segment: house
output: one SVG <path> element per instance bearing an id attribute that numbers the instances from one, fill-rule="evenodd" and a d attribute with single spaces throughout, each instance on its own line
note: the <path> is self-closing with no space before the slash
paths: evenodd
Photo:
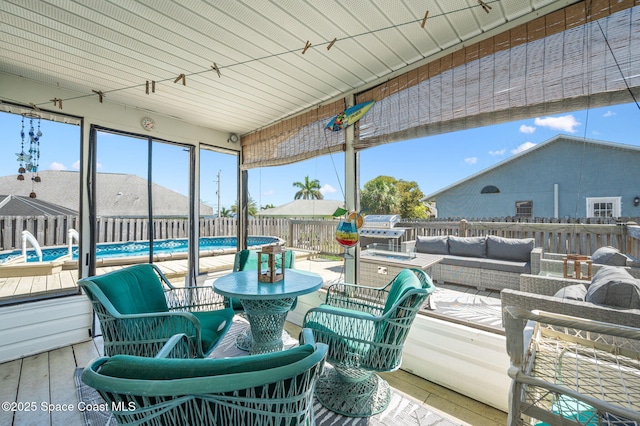
<path id="1" fill-rule="evenodd" d="M 144 217 L 148 215 L 147 196 L 147 180 L 132 174 L 110 173 L 97 173 L 96 183 L 97 187 L 98 216 L 127 217 Z M 76 211 L 79 204 L 79 196 L 80 174 L 75 171 L 44 170 L 39 172 L 40 182 L 33 184 L 29 181 L 19 181 L 16 175 L 0 176 L 1 195 L 14 195 L 28 198 L 32 190 L 37 194 L 35 200 L 51 203 L 64 208 L 68 211 Z M 187 216 L 189 209 L 189 197 L 159 185 L 153 184 L 153 201 L 154 217 L 182 217 Z M 200 202 L 200 216 L 213 216 L 213 208 Z"/>
<path id="2" fill-rule="evenodd" d="M 339 208 L 344 208 L 344 202 L 337 200 L 309 200 L 299 199 L 277 207 L 263 210 L 257 213 L 258 217 L 288 218 L 309 219 L 329 219 L 333 218 L 333 213 Z"/>
<path id="3" fill-rule="evenodd" d="M 613 143 L 564 135 L 558 135 L 523 152 L 440 190 L 425 197 L 424 201 L 436 201 L 440 218 L 459 217 L 474 219 L 492 217 L 536 217 L 559 218 L 612 217 L 640 217 L 640 189 L 635 185 L 640 179 L 640 147 Z"/>

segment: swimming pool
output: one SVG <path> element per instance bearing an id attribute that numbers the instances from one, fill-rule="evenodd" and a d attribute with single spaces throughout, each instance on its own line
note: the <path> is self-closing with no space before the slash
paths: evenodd
<path id="1" fill-rule="evenodd" d="M 137 241 L 135 242 L 111 243 L 102 243 L 96 245 L 96 259 L 144 256 L 149 254 L 149 241 Z M 233 250 L 237 249 L 237 237 L 204 237 L 200 239 L 199 251 Z M 154 255 L 166 255 L 187 252 L 187 239 L 170 239 L 168 240 L 156 240 L 153 244 Z M 42 248 L 42 261 L 47 263 L 68 255 L 68 247 L 48 247 Z M 248 247 L 268 245 L 281 242 L 280 238 L 265 236 L 248 236 Z M 16 250 L 0 254 L 0 264 L 5 263 L 22 256 L 22 250 Z M 40 261 L 34 248 L 26 250 L 27 262 L 36 262 Z M 78 254 L 78 246 L 72 246 L 72 260 L 77 260 Z"/>

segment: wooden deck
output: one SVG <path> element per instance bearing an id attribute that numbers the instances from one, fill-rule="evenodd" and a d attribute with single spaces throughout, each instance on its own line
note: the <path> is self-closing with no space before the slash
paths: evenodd
<path id="1" fill-rule="evenodd" d="M 0 401 L 14 403 L 15 408 L 21 407 L 20 411 L 0 410 L 0 425 L 58 425 L 71 426 L 83 424 L 82 416 L 77 409 L 77 398 L 73 374 L 76 367 L 84 367 L 94 358 L 102 354 L 102 339 L 98 336 L 96 339 L 0 364 L 0 377 L 2 381 L 0 388 Z M 392 386 L 414 397 L 434 409 L 459 420 L 460 424 L 479 425 L 494 425 L 506 423 L 506 414 L 500 411 L 407 372 L 401 370 L 393 373 L 382 374 Z M 333 282 L 343 279 L 342 263 L 323 260 L 303 261 L 295 265 L 303 269 L 321 273 L 327 283 Z M 209 280 L 219 274 L 228 272 L 232 268 L 233 255 L 224 255 L 201 259 L 201 274 L 199 281 Z M 165 261 L 159 265 L 166 274 L 176 280 L 180 280 L 186 273 L 186 261 Z M 290 322 L 286 326 L 292 336 L 297 336 L 300 328 Z M 123 266 L 110 266 L 99 269 L 100 274 Z M 65 404 L 75 409 L 68 411 L 60 410 Z M 42 280 L 34 278 L 29 289 L 33 288 L 34 283 Z M 25 407 L 36 409 L 26 412 Z M 26 286 L 27 280 L 19 279 Z M 308 257 L 308 252 L 299 255 Z M 47 409 L 51 404 L 55 404 L 52 409 Z M 0 279 L 0 284 L 7 282 Z"/>
<path id="2" fill-rule="evenodd" d="M 16 410 L 2 408 L 0 412 L 0 425 L 22 426 L 31 425 L 46 426 L 83 426 L 82 416 L 78 408 L 78 400 L 73 375 L 76 368 L 85 366 L 93 359 L 102 354 L 102 343 L 100 337 L 96 339 L 21 359 L 0 364 L 0 375 L 2 382 L 0 389 L 0 400 Z M 407 372 L 400 370 L 395 372 L 383 374 L 384 378 L 394 387 L 421 401 L 434 410 L 441 412 L 465 425 L 484 426 L 492 426 L 506 423 L 506 414 L 440 386 L 429 382 Z M 299 328 L 288 322 L 286 327 L 293 336 L 297 335 Z"/>
<path id="3" fill-rule="evenodd" d="M 23 271 L 24 276 L 0 277 L 0 305 L 10 303 L 33 300 L 77 293 L 78 289 L 77 282 L 79 272 L 75 269 L 63 269 L 48 275 L 30 276 Z M 223 254 L 221 255 L 200 257 L 200 274 L 204 275 L 232 269 L 235 254 Z M 155 263 L 170 281 L 180 284 L 183 283 L 188 270 L 187 259 L 172 260 L 168 259 Z M 123 263 L 103 264 L 97 268 L 97 275 L 123 268 L 129 264 Z M 296 259 L 304 259 L 310 256 L 310 252 L 296 250 Z"/>

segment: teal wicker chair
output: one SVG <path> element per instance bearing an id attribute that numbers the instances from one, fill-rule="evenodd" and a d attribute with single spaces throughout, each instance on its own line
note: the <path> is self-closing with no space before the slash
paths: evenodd
<path id="1" fill-rule="evenodd" d="M 178 359 L 164 358 L 173 351 L 165 347 L 156 359 L 125 355 L 97 358 L 82 372 L 82 381 L 97 390 L 103 397 L 118 423 L 122 425 L 181 425 L 310 426 L 314 425 L 313 397 L 316 380 L 322 370 L 328 347 L 314 342 L 311 330 L 303 330 L 301 334 L 301 346 L 280 352 L 231 358 L 207 359 Z M 175 339 L 167 345 L 175 344 Z"/>
<path id="2" fill-rule="evenodd" d="M 173 335 L 182 333 L 188 336 L 191 344 L 193 356 L 201 358 L 211 353 L 232 324 L 234 313 L 232 309 L 224 309 L 222 298 L 214 292 L 211 287 L 174 287 L 155 264 L 139 264 L 101 275 L 81 279 L 78 283 L 90 300 L 99 320 L 103 338 L 105 355 L 110 356 L 123 354 L 153 357 Z"/>
<path id="3" fill-rule="evenodd" d="M 335 412 L 348 416 L 367 417 L 383 411 L 389 405 L 390 391 L 389 384 L 373 372 L 396 371 L 401 365 L 404 342 L 416 315 L 435 288 L 427 274 L 419 269 L 403 269 L 385 288 L 378 288 L 340 283 L 329 287 L 325 304 L 309 310 L 305 316 L 303 327 L 312 329 L 315 340 L 329 345 L 327 361 L 334 366 L 319 381 L 316 388 L 316 396 L 322 405 Z"/>
<path id="4" fill-rule="evenodd" d="M 234 260 L 233 272 L 248 270 L 255 270 L 257 274 L 258 264 L 258 251 L 245 249 L 236 253 Z M 252 337 L 250 326 L 246 326 L 238 335 L 236 342 L 237 347 L 243 350 L 251 351 Z M 224 301 L 225 307 L 232 308 L 236 314 L 244 315 L 244 309 L 239 299 L 224 297 Z M 295 259 L 294 252 L 290 250 L 284 253 L 285 268 L 295 268 Z M 287 332 L 283 330 L 283 338 L 288 338 L 289 336 Z M 297 302 L 296 298 L 290 310 L 295 309 Z"/>

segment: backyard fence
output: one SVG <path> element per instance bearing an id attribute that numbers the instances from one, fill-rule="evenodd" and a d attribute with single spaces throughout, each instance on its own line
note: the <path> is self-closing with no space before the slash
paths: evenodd
<path id="1" fill-rule="evenodd" d="M 601 246 L 612 246 L 635 257 L 640 257 L 640 228 L 634 222 L 616 223 L 581 223 L 551 219 L 542 219 L 530 222 L 512 221 L 504 217 L 479 221 L 451 220 L 402 221 L 395 226 L 406 230 L 399 242 L 413 240 L 418 236 L 452 235 L 459 236 L 471 236 L 494 235 L 509 238 L 534 238 L 537 246 L 549 252 L 590 254 Z M 293 219 L 255 218 L 248 221 L 249 235 L 262 235 L 282 238 L 289 247 L 316 251 L 325 254 L 340 254 L 344 250 L 334 239 L 337 222 L 333 220 L 303 220 Z M 0 216 L 0 250 L 22 249 L 22 230 L 29 230 L 41 246 L 63 246 L 69 244 L 68 229 L 79 229 L 78 217 L 73 216 Z M 97 219 L 97 243 L 119 242 L 148 240 L 149 219 L 102 217 Z M 153 221 L 154 236 L 156 240 L 188 238 L 188 222 L 186 218 L 158 218 Z M 202 218 L 199 222 L 200 237 L 236 235 L 237 221 L 233 218 Z"/>

